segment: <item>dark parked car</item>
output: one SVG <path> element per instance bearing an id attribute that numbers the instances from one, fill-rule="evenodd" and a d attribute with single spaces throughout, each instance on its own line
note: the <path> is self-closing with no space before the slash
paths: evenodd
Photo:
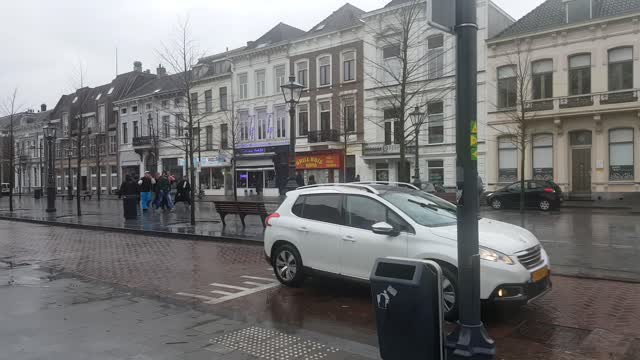
<path id="1" fill-rule="evenodd" d="M 541 210 L 546 211 L 559 208 L 562 201 L 562 192 L 560 187 L 552 181 L 538 180 L 528 180 L 524 182 L 525 184 L 525 207 L 535 207 Z M 515 182 L 502 189 L 487 193 L 487 204 L 494 209 L 513 208 L 518 208 L 520 204 L 520 196 L 521 182 Z"/>

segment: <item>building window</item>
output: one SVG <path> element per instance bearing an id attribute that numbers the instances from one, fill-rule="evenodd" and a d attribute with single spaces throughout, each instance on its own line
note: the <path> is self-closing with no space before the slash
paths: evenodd
<path id="1" fill-rule="evenodd" d="M 249 115 L 247 111 L 241 111 L 238 113 L 239 123 L 239 136 L 241 141 L 245 141 L 249 140 Z"/>
<path id="2" fill-rule="evenodd" d="M 181 103 L 182 101 L 180 97 L 176 98 L 174 98 L 174 108 L 179 108 L 181 107 Z"/>
<path id="3" fill-rule="evenodd" d="M 62 124 L 63 134 L 64 136 L 68 136 L 69 134 L 69 124 L 68 115 L 67 113 L 63 113 L 62 116 Z"/>
<path id="4" fill-rule="evenodd" d="M 444 142 L 444 120 L 443 101 L 435 102 L 427 104 L 428 123 L 428 144 L 439 144 Z"/>
<path id="5" fill-rule="evenodd" d="M 498 147 L 499 167 L 498 182 L 513 182 L 517 180 L 517 149 L 513 141 L 516 140 L 508 136 L 498 137 Z"/>
<path id="6" fill-rule="evenodd" d="M 265 70 L 259 70 L 255 72 L 256 82 L 256 94 L 255 92 L 256 97 L 266 96 L 265 95 L 265 86 L 266 74 Z"/>
<path id="7" fill-rule="evenodd" d="M 128 142 L 128 130 L 127 123 L 122 123 L 122 142 L 123 144 L 127 144 Z"/>
<path id="8" fill-rule="evenodd" d="M 574 95 L 591 94 L 591 58 L 590 54 L 580 54 L 569 57 L 569 95 Z"/>
<path id="9" fill-rule="evenodd" d="M 169 101 L 167 100 L 162 100 L 161 105 L 161 106 L 163 109 L 167 109 L 169 106 Z"/>
<path id="10" fill-rule="evenodd" d="M 245 72 L 244 74 L 240 74 L 238 75 L 239 89 L 239 98 L 242 99 L 247 99 L 248 97 L 248 76 Z"/>
<path id="11" fill-rule="evenodd" d="M 138 107 L 137 105 L 133 105 L 131 109 L 132 114 L 133 113 L 137 113 L 138 111 Z"/>
<path id="12" fill-rule="evenodd" d="M 532 63 L 532 79 L 533 99 L 544 99 L 553 97 L 553 61 L 549 59 L 537 61 Z"/>
<path id="13" fill-rule="evenodd" d="M 306 88 L 307 86 L 308 88 L 308 61 L 303 61 L 296 63 L 297 71 L 297 81 Z"/>
<path id="14" fill-rule="evenodd" d="M 134 121 L 132 122 L 133 126 L 133 137 L 135 138 L 139 137 L 139 132 L 138 121 Z"/>
<path id="15" fill-rule="evenodd" d="M 220 110 L 222 111 L 226 111 L 227 109 L 227 87 L 220 87 L 219 90 Z"/>
<path id="16" fill-rule="evenodd" d="M 285 107 L 277 107 L 275 110 L 276 117 L 275 132 L 275 136 L 278 138 L 282 138 L 286 137 L 286 120 L 287 116 Z"/>
<path id="17" fill-rule="evenodd" d="M 393 109 L 386 109 L 383 114 L 384 122 L 384 139 L 385 145 L 398 144 L 400 143 L 403 133 L 400 129 L 400 122 L 397 115 L 396 111 Z"/>
<path id="18" fill-rule="evenodd" d="M 309 120 L 308 105 L 306 104 L 302 104 L 298 106 L 298 136 L 307 136 L 308 134 L 308 124 Z"/>
<path id="19" fill-rule="evenodd" d="M 343 81 L 352 81 L 356 79 L 356 55 L 355 51 L 351 50 L 343 53 Z"/>
<path id="20" fill-rule="evenodd" d="M 505 66 L 498 68 L 498 108 L 512 108 L 516 106 L 517 98 L 517 87 L 516 70 L 515 66 L 509 65 L 511 66 Z"/>
<path id="21" fill-rule="evenodd" d="M 427 38 L 427 42 L 428 52 L 427 56 L 428 62 L 428 79 L 434 79 L 443 77 L 444 73 L 444 37 L 441 33 L 437 35 L 434 35 Z"/>
<path id="22" fill-rule="evenodd" d="M 443 160 L 430 160 L 427 161 L 428 181 L 433 184 L 442 185 L 444 184 L 444 164 Z"/>
<path id="23" fill-rule="evenodd" d="M 97 120 L 98 122 L 98 132 L 101 133 L 105 131 L 105 117 L 106 113 L 105 106 L 101 104 L 98 108 Z"/>
<path id="24" fill-rule="evenodd" d="M 623 47 L 621 48 L 611 49 L 608 53 L 608 83 L 609 91 L 623 90 L 633 88 L 633 49 L 630 47 Z"/>
<path id="25" fill-rule="evenodd" d="M 213 148 L 213 126 L 209 126 L 211 125 L 207 126 L 206 127 L 206 139 L 205 137 L 206 150 L 212 150 Z"/>
<path id="26" fill-rule="evenodd" d="M 343 100 L 343 121 L 344 125 L 343 126 L 346 132 L 356 132 L 355 123 L 355 102 L 354 98 L 347 98 Z"/>
<path id="27" fill-rule="evenodd" d="M 145 106 L 146 111 L 150 111 L 152 108 L 152 104 L 150 103 L 146 103 Z"/>
<path id="28" fill-rule="evenodd" d="M 198 93 L 191 93 L 191 112 L 193 115 L 197 115 L 199 112 Z"/>
<path id="29" fill-rule="evenodd" d="M 382 163 L 376 163 L 375 166 L 375 180 L 378 181 L 389 181 L 389 164 L 386 162 Z"/>
<path id="30" fill-rule="evenodd" d="M 329 86 L 331 83 L 331 57 L 327 55 L 328 56 L 323 56 L 318 59 L 319 86 Z"/>
<path id="31" fill-rule="evenodd" d="M 110 135 L 109 140 L 109 149 L 111 154 L 115 154 L 117 151 L 117 139 L 116 135 Z"/>
<path id="32" fill-rule="evenodd" d="M 177 114 L 175 117 L 175 122 L 176 136 L 178 137 L 182 137 L 184 133 L 184 126 L 183 128 L 184 119 L 182 114 Z"/>
<path id="33" fill-rule="evenodd" d="M 384 65 L 382 70 L 383 74 L 383 81 L 386 83 L 397 83 L 400 77 L 401 63 L 401 48 L 399 44 L 387 46 L 383 48 L 383 61 Z"/>
<path id="34" fill-rule="evenodd" d="M 274 68 L 274 73 L 275 79 L 274 83 L 275 85 L 274 94 L 280 94 L 281 90 L 281 86 L 285 84 L 286 82 L 286 72 L 285 65 L 279 65 Z"/>
<path id="35" fill-rule="evenodd" d="M 320 119 L 319 130 L 323 131 L 326 130 L 330 130 L 331 128 L 331 104 L 329 101 L 319 102 L 319 111 L 320 115 L 319 117 Z"/>
<path id="36" fill-rule="evenodd" d="M 227 149 L 228 147 L 228 124 L 221 124 L 220 127 L 220 145 L 222 149 Z"/>
<path id="37" fill-rule="evenodd" d="M 533 136 L 533 180 L 553 180 L 553 136 L 550 134 L 538 134 Z"/>
<path id="38" fill-rule="evenodd" d="M 169 138 L 170 134 L 170 116 L 166 115 L 162 117 L 163 134 L 163 138 Z"/>
<path id="39" fill-rule="evenodd" d="M 258 140 L 262 140 L 266 139 L 267 129 L 267 114 L 266 109 L 262 108 L 264 109 L 257 110 L 257 138 Z"/>
<path id="40" fill-rule="evenodd" d="M 633 129 L 615 129 L 609 131 L 609 180 L 615 181 L 634 180 L 634 133 Z"/>
<path id="41" fill-rule="evenodd" d="M 204 92 L 205 98 L 205 112 L 207 112 L 208 113 L 213 111 L 213 105 L 212 90 L 207 90 Z"/>
<path id="42" fill-rule="evenodd" d="M 95 156 L 96 154 L 96 138 L 90 138 L 89 141 L 89 155 L 91 156 Z"/>
<path id="43" fill-rule="evenodd" d="M 127 114 L 127 109 L 128 108 L 124 107 L 122 108 L 121 109 L 121 114 L 123 115 Z"/>
<path id="44" fill-rule="evenodd" d="M 565 4 L 566 22 L 568 23 L 572 23 L 589 20 L 592 16 L 592 5 L 591 0 L 564 0 Z"/>

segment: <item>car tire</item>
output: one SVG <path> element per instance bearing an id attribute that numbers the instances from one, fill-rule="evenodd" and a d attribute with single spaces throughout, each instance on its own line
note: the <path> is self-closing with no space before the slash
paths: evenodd
<path id="1" fill-rule="evenodd" d="M 549 211 L 552 209 L 552 205 L 551 201 L 545 199 L 541 199 L 538 204 L 538 208 L 543 211 Z"/>
<path id="2" fill-rule="evenodd" d="M 448 266 L 442 266 L 443 284 L 442 283 L 443 297 L 442 301 L 443 303 L 443 315 L 446 320 L 452 322 L 458 320 L 458 304 L 459 292 L 457 271 L 455 268 Z"/>
<path id="3" fill-rule="evenodd" d="M 503 208 L 503 205 L 500 199 L 496 198 L 492 198 L 489 203 L 491 207 L 495 210 L 499 210 Z"/>
<path id="4" fill-rule="evenodd" d="M 294 246 L 290 244 L 285 244 L 280 246 L 273 252 L 272 263 L 275 274 L 278 280 L 284 285 L 291 287 L 299 287 L 303 282 L 305 277 L 303 263 L 300 254 Z"/>

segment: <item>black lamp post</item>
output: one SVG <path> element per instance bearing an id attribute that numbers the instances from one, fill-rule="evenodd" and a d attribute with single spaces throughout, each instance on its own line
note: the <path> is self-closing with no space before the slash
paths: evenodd
<path id="1" fill-rule="evenodd" d="M 289 115 L 290 119 L 289 134 L 290 141 L 289 145 L 288 162 L 289 167 L 288 176 L 288 180 L 286 186 L 286 191 L 295 190 L 298 186 L 296 179 L 296 158 L 295 154 L 296 142 L 296 131 L 295 116 L 296 108 L 303 90 L 304 86 L 295 81 L 295 76 L 291 75 L 289 78 L 289 82 L 281 86 L 281 88 L 285 101 L 289 106 Z"/>
<path id="2" fill-rule="evenodd" d="M 44 134 L 47 141 L 47 207 L 46 212 L 52 213 L 56 211 L 55 204 L 56 192 L 54 174 L 54 142 L 56 138 L 56 127 L 50 125 L 44 128 Z"/>
<path id="3" fill-rule="evenodd" d="M 420 172 L 419 167 L 419 137 L 420 127 L 423 120 L 424 113 L 420 112 L 419 106 L 416 106 L 413 112 L 409 114 L 415 127 L 415 154 L 414 175 L 414 179 L 413 183 L 416 187 L 421 188 Z"/>

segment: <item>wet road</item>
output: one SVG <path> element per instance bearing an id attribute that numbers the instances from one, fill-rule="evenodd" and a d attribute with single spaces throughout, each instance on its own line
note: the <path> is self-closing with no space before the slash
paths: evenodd
<path id="1" fill-rule="evenodd" d="M 302 331 L 311 331 L 370 345 L 376 345 L 375 328 L 368 287 L 344 281 L 312 279 L 298 289 L 285 288 L 278 285 L 263 258 L 261 246 L 191 241 L 31 225 L 0 221 L 0 261 L 14 264 L 37 263 L 41 266 L 135 289 L 147 294 L 199 306 L 214 314 L 251 324 L 267 324 L 272 327 L 294 327 Z M 498 342 L 498 350 L 505 358 L 530 359 L 522 356 L 523 349 L 534 349 L 537 355 L 561 354 L 567 351 L 586 351 L 582 347 L 598 342 L 597 337 L 625 343 L 625 351 L 635 346 L 634 340 L 640 337 L 640 284 L 571 278 L 555 276 L 553 290 L 545 297 L 518 311 L 489 307 L 485 309 L 484 318 L 491 334 Z M 556 357 L 570 359 L 575 357 Z"/>

